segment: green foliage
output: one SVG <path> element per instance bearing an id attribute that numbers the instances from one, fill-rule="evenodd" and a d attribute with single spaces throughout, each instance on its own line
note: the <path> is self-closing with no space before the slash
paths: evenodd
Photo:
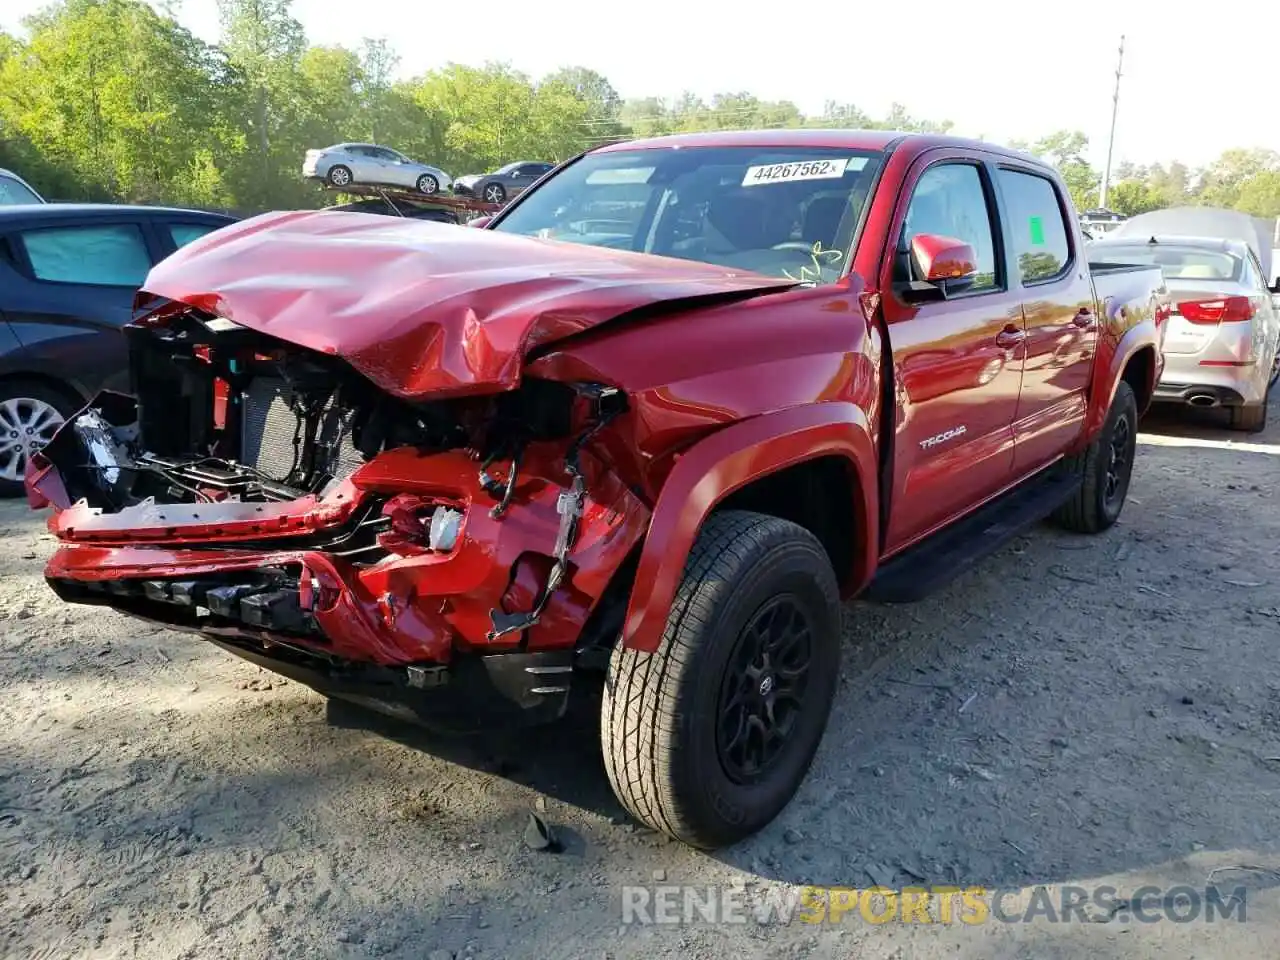
<path id="1" fill-rule="evenodd" d="M 147 201 L 187 199 L 181 184 L 197 144 L 211 147 L 210 120 L 219 111 L 220 101 L 210 80 L 223 72 L 220 55 L 146 5 L 128 0 L 79 1 L 51 8 L 32 19 L 32 37 L 27 43 L 13 46 L 0 65 L 0 126 L 25 149 L 33 150 L 59 172 L 57 189 L 39 183 L 52 194 L 88 198 L 120 196 Z"/>
<path id="2" fill-rule="evenodd" d="M 1270 169 L 1259 172 L 1240 185 L 1233 206 L 1242 211 L 1260 217 L 1280 217 L 1280 169 Z"/>
<path id="3" fill-rule="evenodd" d="M 793 102 L 763 100 L 747 91 L 623 100 L 602 73 L 573 64 L 537 80 L 502 62 L 476 67 L 452 64 L 411 79 L 395 80 L 398 58 L 387 38 L 364 37 L 356 48 L 309 46 L 288 0 L 217 0 L 223 34 L 219 45 L 204 44 L 174 21 L 171 4 L 126 0 L 58 0 L 24 22 L 25 37 L 0 34 L 0 165 L 16 168 L 45 195 L 57 199 L 111 199 L 249 210 L 315 206 L 326 196 L 299 176 L 305 150 L 351 139 L 381 142 L 457 175 L 487 171 L 513 160 L 563 160 L 597 144 L 629 138 L 711 130 L 802 127 L 884 129 L 946 133 L 952 124 L 913 117 L 898 103 L 877 120 L 852 103 L 828 101 L 820 114 L 806 116 Z M 1179 163 L 1141 168 L 1123 164 L 1115 170 L 1107 204 L 1127 214 L 1188 202 L 1229 206 L 1260 216 L 1280 216 L 1280 154 L 1265 150 L 1229 150 L 1204 170 L 1192 172 Z M 1084 158 L 1089 142 L 1079 131 L 1058 131 L 1033 144 L 1018 145 L 1061 169 L 1076 204 L 1083 209 L 1097 205 L 1100 174 Z"/>
<path id="4" fill-rule="evenodd" d="M 1032 144 L 1016 141 L 1011 144 L 1014 148 L 1034 155 L 1054 165 L 1062 175 L 1077 209 L 1084 210 L 1096 207 L 1098 203 L 1100 176 L 1082 156 L 1089 145 L 1087 137 L 1079 131 L 1058 131 Z"/>
<path id="5" fill-rule="evenodd" d="M 386 126 L 391 107 L 394 102 L 389 96 L 394 71 L 399 62 L 399 57 L 391 48 L 387 38 L 365 38 L 362 42 L 361 51 L 355 74 L 349 79 L 350 87 L 360 92 L 359 104 L 364 122 L 368 129 L 367 138 L 376 143 L 380 134 Z"/>
<path id="6" fill-rule="evenodd" d="M 1233 207 L 1262 216 L 1280 216 L 1280 204 L 1276 203 L 1276 180 L 1280 170 L 1280 155 L 1274 151 L 1261 149 L 1233 149 L 1223 153 L 1220 158 L 1205 171 L 1202 178 L 1201 193 L 1205 203 L 1216 206 Z"/>
<path id="7" fill-rule="evenodd" d="M 1114 211 L 1130 216 L 1174 206 L 1199 205 L 1234 209 L 1261 217 L 1280 217 L 1280 152 L 1263 149 L 1228 149 L 1209 167 L 1194 173 L 1176 161 L 1165 167 L 1157 163 L 1145 168 L 1122 162 L 1114 169 L 1108 192 L 1107 206 Z M 1038 156 L 1055 166 L 1062 173 L 1078 209 L 1088 209 L 1098 204 L 1101 173 L 1090 166 L 1083 156 L 1088 146 L 1087 136 L 1077 131 L 1059 131 L 1033 144 L 1015 141 L 1010 146 Z"/>
<path id="8" fill-rule="evenodd" d="M 481 68 L 452 64 L 408 84 L 413 103 L 443 129 L 443 153 L 435 152 L 435 160 L 456 173 L 477 172 L 495 168 L 513 159 L 562 160 L 580 151 L 586 144 L 585 125 L 591 107 L 566 81 L 553 78 L 539 84 L 505 64 L 489 64 Z"/>
<path id="9" fill-rule="evenodd" d="M 1109 188 L 1108 199 L 1108 208 L 1127 216 L 1131 216 L 1156 210 L 1165 205 L 1159 192 L 1146 182 L 1138 179 L 1128 179 L 1116 183 Z"/>

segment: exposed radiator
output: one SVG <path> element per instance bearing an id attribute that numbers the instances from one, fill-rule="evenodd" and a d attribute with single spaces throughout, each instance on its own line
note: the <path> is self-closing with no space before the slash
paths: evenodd
<path id="1" fill-rule="evenodd" d="M 286 480 L 295 459 L 295 436 L 298 430 L 298 418 L 289 405 L 291 392 L 286 380 L 275 378 L 257 377 L 242 395 L 242 462 L 280 483 Z M 321 447 L 330 450 L 328 472 L 337 477 L 345 476 L 363 464 L 364 460 L 352 443 L 347 418 L 337 409 L 331 400 L 322 413 L 316 440 Z"/>

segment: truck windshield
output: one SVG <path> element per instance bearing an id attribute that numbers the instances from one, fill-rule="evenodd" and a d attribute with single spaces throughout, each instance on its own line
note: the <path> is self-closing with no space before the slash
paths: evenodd
<path id="1" fill-rule="evenodd" d="M 587 155 L 544 183 L 496 221 L 493 230 L 698 261 L 816 284 L 833 282 L 842 275 L 856 225 L 883 155 L 878 152 L 806 147 L 699 147 L 611 151 Z"/>
<path id="2" fill-rule="evenodd" d="M 1123 244 L 1115 242 L 1103 242 L 1092 245 L 1089 250 L 1089 259 L 1094 262 L 1117 264 L 1150 265 L 1160 266 L 1166 279 L 1177 280 L 1210 280 L 1235 282 L 1240 279 L 1243 263 L 1241 259 L 1228 252 L 1186 244 L 1168 243 L 1148 243 Z"/>

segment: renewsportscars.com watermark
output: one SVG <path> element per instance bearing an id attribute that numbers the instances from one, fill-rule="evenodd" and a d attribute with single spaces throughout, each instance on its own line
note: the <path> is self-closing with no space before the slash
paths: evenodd
<path id="1" fill-rule="evenodd" d="M 689 925 L 697 923 L 816 924 L 848 922 L 946 924 L 1110 922 L 1185 923 L 1246 920 L 1245 888 L 1240 886 L 1227 893 L 1214 886 L 1141 887 L 1124 896 L 1113 886 L 1088 887 L 1068 885 L 1011 889 L 947 886 L 890 888 L 800 887 L 771 886 L 751 891 L 742 887 L 657 884 L 622 887 L 622 923 L 645 925 Z"/>

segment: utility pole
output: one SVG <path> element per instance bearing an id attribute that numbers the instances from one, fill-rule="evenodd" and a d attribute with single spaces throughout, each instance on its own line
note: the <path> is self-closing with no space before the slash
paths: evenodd
<path id="1" fill-rule="evenodd" d="M 1113 108 L 1105 167 L 1100 189 L 1099 206 L 1105 210 L 1106 206 L 1112 163 L 1112 159 L 1118 102 L 1124 50 L 1124 34 L 1120 40 L 1119 53 L 1115 75 L 1115 86 L 1113 96 Z"/>

